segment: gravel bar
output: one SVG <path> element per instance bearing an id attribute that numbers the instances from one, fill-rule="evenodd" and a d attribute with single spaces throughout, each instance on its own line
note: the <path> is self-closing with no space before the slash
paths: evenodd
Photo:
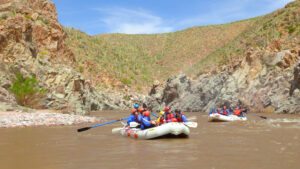
<path id="1" fill-rule="evenodd" d="M 21 128 L 35 126 L 56 126 L 73 125 L 83 123 L 91 123 L 103 121 L 103 119 L 98 117 L 92 117 L 76 115 L 63 114 L 59 113 L 52 113 L 45 112 L 41 113 L 4 113 L 0 114 L 0 128 Z"/>

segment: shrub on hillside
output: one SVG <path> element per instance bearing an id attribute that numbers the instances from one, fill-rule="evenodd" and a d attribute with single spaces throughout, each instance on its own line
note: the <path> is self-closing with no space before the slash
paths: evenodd
<path id="1" fill-rule="evenodd" d="M 23 106 L 29 106 L 27 107 L 37 108 L 38 106 L 38 102 L 43 96 L 46 92 L 45 89 L 37 87 L 38 82 L 36 78 L 32 77 L 24 77 L 22 73 L 19 73 L 15 75 L 15 80 L 13 84 L 9 89 L 9 90 L 13 92 L 18 103 L 19 104 Z"/>

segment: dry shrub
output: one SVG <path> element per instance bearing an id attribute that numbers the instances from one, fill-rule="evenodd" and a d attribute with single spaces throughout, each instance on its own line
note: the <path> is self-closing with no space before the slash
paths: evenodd
<path id="1" fill-rule="evenodd" d="M 265 108 L 261 111 L 264 113 L 270 113 L 270 114 L 275 112 L 275 108 L 273 106 L 269 106 Z"/>

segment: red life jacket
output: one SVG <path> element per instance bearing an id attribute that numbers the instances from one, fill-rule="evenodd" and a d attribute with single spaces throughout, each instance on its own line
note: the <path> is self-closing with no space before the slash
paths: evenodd
<path id="1" fill-rule="evenodd" d="M 177 115 L 176 118 L 178 122 L 183 122 L 182 117 L 183 114 L 184 116 L 184 113 L 181 113 L 179 117 Z"/>
<path id="2" fill-rule="evenodd" d="M 225 110 L 224 110 L 221 112 L 225 115 L 227 115 L 229 113 Z"/>
<path id="3" fill-rule="evenodd" d="M 234 111 L 234 115 L 240 116 L 242 111 L 241 109 L 237 109 Z"/>
<path id="4" fill-rule="evenodd" d="M 131 113 L 133 114 L 139 111 L 137 110 L 139 109 L 132 109 Z"/>
<path id="5" fill-rule="evenodd" d="M 167 121 L 172 119 L 173 117 L 174 119 L 174 114 L 173 113 L 169 113 L 165 112 L 165 120 Z"/>

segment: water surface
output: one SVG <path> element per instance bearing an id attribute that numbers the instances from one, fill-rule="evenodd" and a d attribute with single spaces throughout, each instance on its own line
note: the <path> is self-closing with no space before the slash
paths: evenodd
<path id="1" fill-rule="evenodd" d="M 137 140 L 110 133 L 113 127 L 121 127 L 121 123 L 116 123 L 94 128 L 84 132 L 77 133 L 76 129 L 94 124 L 86 124 L 78 126 L 37 127 L 29 128 L 7 129 L 0 129 L 0 168 L 7 169 L 94 169 L 98 168 L 109 169 L 125 168 L 136 169 L 153 169 L 158 168 L 171 169 L 181 169 L 185 168 L 194 169 L 202 168 L 221 169 L 238 169 L 242 168 L 247 169 L 281 169 L 285 168 L 296 169 L 300 168 L 300 115 L 264 115 L 269 118 L 265 120 L 256 117 L 248 116 L 250 121 L 242 122 L 208 122 L 206 113 L 186 113 L 187 116 L 197 116 L 198 129 L 191 129 L 191 134 L 189 138 L 178 139 Z M 125 117 L 129 114 L 128 112 L 106 111 L 91 114 L 105 118 L 109 121 Z"/>

